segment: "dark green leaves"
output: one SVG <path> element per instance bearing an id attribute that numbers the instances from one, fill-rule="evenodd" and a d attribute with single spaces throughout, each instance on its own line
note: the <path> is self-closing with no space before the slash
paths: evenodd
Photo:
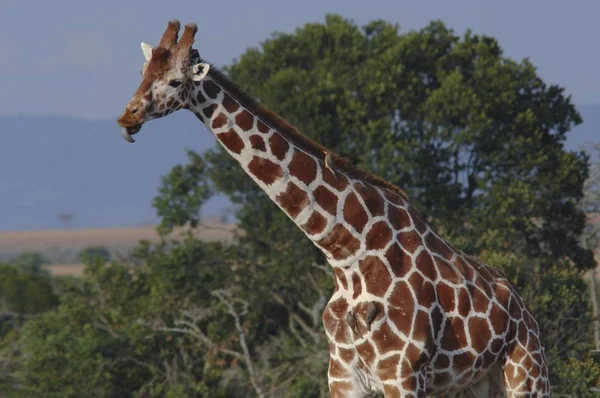
<path id="1" fill-rule="evenodd" d="M 159 189 L 159 195 L 154 199 L 153 206 L 156 208 L 158 216 L 161 217 L 161 223 L 158 229 L 161 235 L 169 234 L 175 226 L 182 226 L 188 223 L 194 228 L 200 221 L 200 206 L 210 197 L 211 192 L 206 175 L 206 166 L 202 157 L 192 151 L 187 150 L 189 163 L 184 166 L 180 165 L 175 166 L 167 176 L 162 177 L 161 185 Z"/>

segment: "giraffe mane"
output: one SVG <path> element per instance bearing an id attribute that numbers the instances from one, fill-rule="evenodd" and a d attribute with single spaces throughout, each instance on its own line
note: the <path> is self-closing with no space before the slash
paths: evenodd
<path id="1" fill-rule="evenodd" d="M 325 161 L 326 153 L 333 162 L 336 169 L 354 178 L 397 194 L 409 202 L 410 198 L 402 189 L 373 174 L 360 169 L 349 160 L 336 154 L 319 144 L 300 132 L 297 128 L 280 116 L 262 105 L 257 100 L 235 84 L 228 76 L 209 62 L 202 60 L 210 65 L 208 76 L 220 85 L 224 90 L 250 112 L 260 118 L 263 122 L 292 139 L 293 143 L 321 161 Z"/>

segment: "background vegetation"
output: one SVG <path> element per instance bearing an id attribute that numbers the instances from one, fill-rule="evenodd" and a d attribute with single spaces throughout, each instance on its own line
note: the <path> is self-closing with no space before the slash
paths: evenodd
<path id="1" fill-rule="evenodd" d="M 307 24 L 292 34 L 274 34 L 257 48 L 249 49 L 226 70 L 232 79 L 315 140 L 406 190 L 434 228 L 455 245 L 504 270 L 513 280 L 540 322 L 556 392 L 580 397 L 593 396 L 591 388 L 600 386 L 600 365 L 589 353 L 593 346 L 591 305 L 583 273 L 595 266 L 589 243 L 598 232 L 586 226 L 586 214 L 597 210 L 598 170 L 591 173 L 588 154 L 564 150 L 565 134 L 582 119 L 562 88 L 540 80 L 532 63 L 505 58 L 496 39 L 467 32 L 460 37 L 438 20 L 419 31 L 400 34 L 398 26 L 376 20 L 361 28 L 337 15 L 328 15 L 324 24 Z M 41 258 L 22 258 L 0 267 L 1 340 L 0 367 L 0 393 L 6 396 L 80 397 L 85 396 L 120 397 L 246 397 L 250 396 L 327 397 L 326 373 L 328 353 L 320 316 L 332 289 L 331 271 L 315 248 L 220 148 L 201 154 L 189 152 L 189 163 L 176 166 L 164 177 L 154 204 L 162 220 L 159 230 L 165 237 L 173 227 L 186 224 L 201 228 L 198 209 L 215 192 L 226 194 L 236 203 L 240 233 L 233 244 L 207 243 L 192 238 L 155 244 L 141 242 L 128 258 L 111 259 L 105 249 L 91 248 L 81 255 L 87 266 L 83 279 L 50 279 L 40 271 Z"/>

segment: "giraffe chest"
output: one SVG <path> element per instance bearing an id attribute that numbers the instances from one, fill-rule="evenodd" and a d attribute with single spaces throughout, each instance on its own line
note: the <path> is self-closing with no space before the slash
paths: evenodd
<path id="1" fill-rule="evenodd" d="M 453 287 L 453 299 L 444 304 L 437 300 L 450 285 L 444 284 L 440 287 L 421 278 L 415 284 L 410 273 L 402 278 L 386 278 L 383 271 L 374 265 L 363 268 L 364 274 L 359 268 L 343 270 L 336 269 L 336 289 L 325 311 L 324 325 L 330 340 L 344 365 L 350 367 L 358 362 L 360 371 L 375 386 L 415 369 L 426 369 L 425 377 L 429 391 L 436 392 L 467 386 L 479 380 L 499 357 L 504 347 L 502 334 L 505 324 L 497 326 L 496 331 L 484 316 L 486 312 L 479 312 L 477 306 L 479 295 L 473 292 L 474 286 Z M 476 304 L 471 308 L 465 309 L 460 305 L 463 301 L 462 292 L 466 295 L 467 302 Z M 369 280 L 377 283 L 368 284 Z"/>
<path id="2" fill-rule="evenodd" d="M 352 268 L 335 270 L 337 287 L 331 302 L 336 303 L 341 301 L 345 302 L 344 314 L 349 330 L 354 333 L 350 335 L 353 341 L 367 336 L 380 346 L 383 353 L 396 349 L 400 351 L 411 337 L 423 342 L 427 338 L 418 332 L 415 336 L 413 329 L 425 330 L 430 328 L 430 321 L 429 314 L 416 298 L 419 295 L 424 295 L 427 307 L 434 301 L 435 295 L 433 291 L 426 291 L 416 292 L 407 279 L 400 279 L 392 276 L 384 263 L 378 257 L 366 256 L 359 261 L 359 266 Z"/>

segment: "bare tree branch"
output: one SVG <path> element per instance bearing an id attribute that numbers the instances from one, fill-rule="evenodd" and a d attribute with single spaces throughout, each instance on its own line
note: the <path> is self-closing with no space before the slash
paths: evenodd
<path id="1" fill-rule="evenodd" d="M 332 273 L 331 268 L 325 265 L 320 264 L 316 263 L 312 263 L 312 266 L 316 268 L 321 270 L 331 277 L 333 278 L 334 276 L 333 271 Z"/>
<path id="2" fill-rule="evenodd" d="M 309 310 L 305 305 L 304 307 L 310 316 L 313 321 L 313 327 L 309 326 L 298 314 L 294 312 L 292 308 L 287 305 L 282 297 L 276 293 L 271 292 L 271 296 L 281 305 L 287 310 L 290 316 L 290 332 L 297 338 L 304 348 L 306 348 L 306 343 L 304 339 L 300 336 L 298 334 L 293 325 L 292 319 L 296 323 L 309 335 L 317 342 L 321 340 L 321 335 L 320 331 L 314 329 L 318 326 L 318 321 L 314 321 L 315 317 L 313 312 L 314 308 Z M 317 301 L 317 309 L 320 304 L 322 300 Z M 319 317 L 317 314 L 317 320 Z"/>
<path id="3" fill-rule="evenodd" d="M 328 301 L 326 295 L 321 295 L 318 301 L 314 304 L 312 308 L 310 308 L 301 302 L 298 303 L 299 307 L 304 311 L 310 316 L 312 321 L 313 327 L 315 327 L 320 324 L 321 315 Z"/>
<path id="4" fill-rule="evenodd" d="M 240 337 L 240 345 L 244 354 L 244 359 L 253 386 L 259 397 L 266 397 L 258 383 L 258 382 L 250 352 L 246 343 L 246 334 L 241 324 L 240 317 L 247 314 L 248 305 L 247 301 L 234 297 L 226 290 L 219 289 L 210 293 L 218 298 L 221 302 L 228 310 L 229 314 L 234 318 L 235 325 Z M 240 311 L 236 310 L 235 306 L 236 302 L 242 305 L 242 309 Z"/>

